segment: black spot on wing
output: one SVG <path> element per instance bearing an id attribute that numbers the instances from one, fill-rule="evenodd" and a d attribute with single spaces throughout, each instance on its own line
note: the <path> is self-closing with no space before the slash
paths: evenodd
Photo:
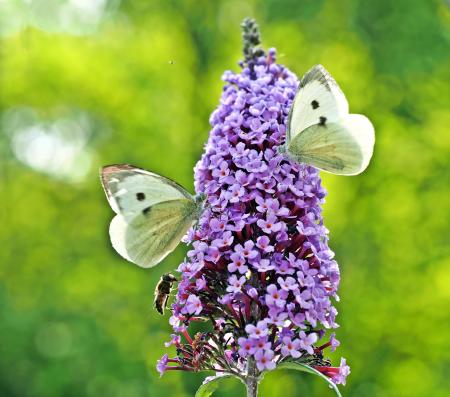
<path id="1" fill-rule="evenodd" d="M 150 211 L 151 210 L 151 206 L 147 207 L 142 210 L 143 215 L 147 215 Z"/>
<path id="2" fill-rule="evenodd" d="M 319 125 L 324 126 L 325 126 L 325 124 L 327 120 L 327 118 L 323 116 L 320 116 L 319 119 Z"/>
<path id="3" fill-rule="evenodd" d="M 136 194 L 136 196 L 137 200 L 141 201 L 145 200 L 145 196 L 146 197 L 144 193 L 140 192 Z"/>
<path id="4" fill-rule="evenodd" d="M 312 109 L 314 110 L 318 108 L 319 106 L 319 102 L 315 100 L 314 99 L 311 103 Z"/>

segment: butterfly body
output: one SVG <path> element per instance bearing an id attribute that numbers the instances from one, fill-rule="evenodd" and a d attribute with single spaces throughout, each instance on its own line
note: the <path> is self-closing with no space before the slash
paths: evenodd
<path id="1" fill-rule="evenodd" d="M 349 114 L 348 102 L 336 82 L 321 65 L 317 65 L 307 72 L 301 81 L 288 118 L 285 146 L 279 147 L 279 152 L 295 162 L 304 163 L 335 174 L 348 175 L 355 175 L 361 173 L 367 166 L 373 153 L 374 139 L 374 130 L 372 124 L 365 116 L 356 114 Z"/>
<path id="2" fill-rule="evenodd" d="M 111 222 L 109 231 L 112 244 L 116 251 L 126 259 L 142 267 L 152 267 L 158 263 L 174 250 L 187 231 L 198 218 L 202 210 L 202 197 L 194 197 L 179 185 L 167 178 L 133 166 L 124 164 L 103 167 L 101 174 L 102 184 L 111 207 L 117 214 Z"/>

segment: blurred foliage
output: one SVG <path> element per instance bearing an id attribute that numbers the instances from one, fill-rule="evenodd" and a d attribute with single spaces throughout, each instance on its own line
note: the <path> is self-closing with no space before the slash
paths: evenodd
<path id="1" fill-rule="evenodd" d="M 0 191 L 2 195 L 0 217 L 0 395 L 7 397 L 101 396 L 124 397 L 192 396 L 205 374 L 169 373 L 159 380 L 154 363 L 162 355 L 171 330 L 166 320 L 151 310 L 153 288 L 161 273 L 176 268 L 186 249 L 181 246 L 156 269 L 145 271 L 123 261 L 110 248 L 106 228 L 112 216 L 98 181 L 97 168 L 103 164 L 129 162 L 174 178 L 192 191 L 193 166 L 200 156 L 209 130 L 208 116 L 218 103 L 222 85 L 220 77 L 225 69 L 236 69 L 241 50 L 239 23 L 246 15 L 258 18 L 265 47 L 277 46 L 280 60 L 300 76 L 315 63 L 323 63 L 340 83 L 354 111 L 368 115 L 376 125 L 377 140 L 374 158 L 367 172 L 357 177 L 322 176 L 329 193 L 324 215 L 342 271 L 339 338 L 343 345 L 334 356 L 335 363 L 342 354 L 353 368 L 343 395 L 359 397 L 444 397 L 450 394 L 450 353 L 449 344 L 450 266 L 449 229 L 450 197 L 449 30 L 450 12 L 444 0 L 245 0 L 210 1 L 188 0 L 136 0 L 123 2 L 102 0 L 0 0 L 0 122 Z M 261 396 L 330 396 L 321 381 L 305 375 L 282 371 L 267 375 L 261 389 Z M 238 385 L 218 391 L 217 396 L 235 396 L 242 392 Z"/>

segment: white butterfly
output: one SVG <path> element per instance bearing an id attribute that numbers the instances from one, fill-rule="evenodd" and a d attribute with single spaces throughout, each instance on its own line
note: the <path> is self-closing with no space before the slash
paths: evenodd
<path id="1" fill-rule="evenodd" d="M 142 169 L 127 164 L 104 166 L 101 171 L 101 182 L 110 205 L 117 214 L 112 220 L 109 230 L 112 245 L 121 256 L 137 265 L 145 268 L 155 266 L 174 250 L 187 231 L 200 216 L 203 206 L 203 195 L 194 197 L 178 184 L 166 178 Z"/>
<path id="2" fill-rule="evenodd" d="M 279 149 L 281 153 L 286 153 L 287 157 L 297 162 L 309 164 L 322 170 L 341 175 L 355 175 L 364 171 L 368 165 L 373 153 L 375 138 L 373 125 L 365 116 L 357 114 L 349 114 L 348 102 L 336 82 L 325 69 L 322 65 L 316 65 L 305 74 L 301 81 L 289 115 L 287 129 L 285 146 Z"/>

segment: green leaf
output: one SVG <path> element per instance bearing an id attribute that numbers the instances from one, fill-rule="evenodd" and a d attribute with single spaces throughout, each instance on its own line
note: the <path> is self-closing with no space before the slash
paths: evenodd
<path id="1" fill-rule="evenodd" d="M 206 378 L 205 380 L 196 392 L 195 397 L 210 397 L 216 390 L 220 385 L 227 382 L 230 378 L 239 379 L 242 383 L 241 379 L 233 375 L 222 375 L 220 376 L 214 376 Z"/>
<path id="2" fill-rule="evenodd" d="M 327 377 L 315 369 L 305 364 L 293 362 L 283 362 L 277 366 L 277 369 L 291 369 L 312 374 L 316 375 L 320 377 L 325 380 L 334 391 L 338 397 L 342 397 L 336 385 L 332 382 L 330 378 Z"/>

